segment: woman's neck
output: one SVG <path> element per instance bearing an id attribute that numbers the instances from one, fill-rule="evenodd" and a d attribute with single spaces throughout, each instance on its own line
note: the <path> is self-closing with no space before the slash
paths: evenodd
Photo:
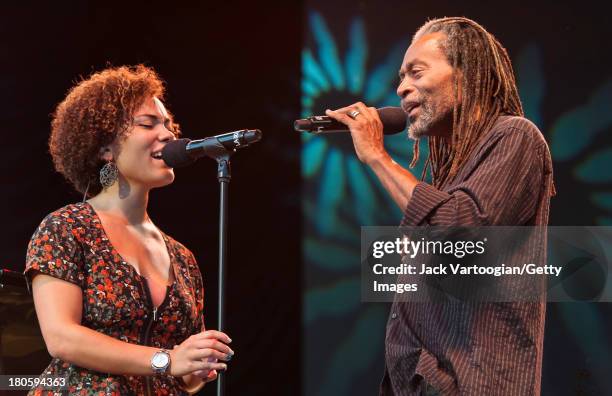
<path id="1" fill-rule="evenodd" d="M 122 186 L 120 182 L 116 182 L 111 186 L 103 190 L 97 195 L 87 201 L 98 211 L 101 211 L 116 218 L 123 218 L 128 224 L 135 225 L 140 225 L 150 221 L 147 212 L 149 190 L 135 188 L 131 186 L 127 189 Z"/>

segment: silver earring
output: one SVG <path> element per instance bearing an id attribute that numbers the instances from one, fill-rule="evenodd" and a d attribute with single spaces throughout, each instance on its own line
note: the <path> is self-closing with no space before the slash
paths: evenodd
<path id="1" fill-rule="evenodd" d="M 102 188 L 107 188 L 113 185 L 116 181 L 118 177 L 118 170 L 116 165 L 113 161 L 109 161 L 101 168 L 100 173 L 100 184 L 104 187 Z"/>

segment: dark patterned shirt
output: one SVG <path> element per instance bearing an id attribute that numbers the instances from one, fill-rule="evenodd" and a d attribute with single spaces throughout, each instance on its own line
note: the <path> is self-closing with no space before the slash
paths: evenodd
<path id="1" fill-rule="evenodd" d="M 119 340 L 129 343 L 171 349 L 193 334 L 199 333 L 203 328 L 203 285 L 200 271 L 192 253 L 177 241 L 162 233 L 168 251 L 175 280 L 167 289 L 165 299 L 158 307 L 154 307 L 146 279 L 137 273 L 134 267 L 124 261 L 111 244 L 96 213 L 88 202 L 69 205 L 50 214 L 44 219 L 33 236 L 28 247 L 25 272 L 30 278 L 37 272 L 55 277 L 75 284 L 82 289 L 82 325 Z M 69 395 L 188 395 L 180 387 L 175 376 L 126 376 L 97 372 L 54 358 L 43 373 L 49 375 L 68 376 Z M 33 388 L 28 395 L 50 395 L 58 393 Z"/>
<path id="2" fill-rule="evenodd" d="M 387 326 L 386 342 L 385 373 L 381 386 L 381 395 L 421 395 L 431 386 L 443 395 L 527 396 L 540 394 L 545 308 L 545 302 L 473 302 L 455 301 L 447 303 L 401 302 L 396 299 L 392 306 Z M 485 134 L 472 154 L 453 181 L 439 189 L 422 182 L 418 183 L 406 208 L 402 226 L 547 226 L 550 198 L 554 194 L 551 157 L 545 140 L 535 125 L 521 117 L 501 116 L 491 130 Z M 545 253 L 546 240 L 536 248 Z"/>

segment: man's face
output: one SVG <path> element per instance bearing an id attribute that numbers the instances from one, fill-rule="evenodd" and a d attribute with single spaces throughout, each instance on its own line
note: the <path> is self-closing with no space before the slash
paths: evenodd
<path id="1" fill-rule="evenodd" d="M 410 45 L 405 54 L 402 66 L 399 72 L 400 82 L 396 92 L 400 96 L 402 107 L 407 114 L 410 122 L 408 130 L 410 137 L 414 139 L 424 136 L 450 136 L 452 129 L 452 118 L 454 102 L 453 81 L 453 69 L 438 44 L 440 40 L 444 40 L 446 36 L 441 31 L 424 35 Z"/>

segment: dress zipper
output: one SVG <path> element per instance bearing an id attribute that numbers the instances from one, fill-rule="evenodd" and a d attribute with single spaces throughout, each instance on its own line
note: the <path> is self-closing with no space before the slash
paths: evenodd
<path id="1" fill-rule="evenodd" d="M 150 317 L 147 324 L 145 328 L 145 332 L 143 341 L 145 346 L 149 346 L 149 339 L 151 327 L 154 322 L 156 318 L 156 314 L 157 308 L 152 305 L 152 299 L 149 288 L 147 282 L 145 278 L 141 278 L 147 300 L 149 306 L 153 306 L 153 313 L 153 317 L 151 321 Z M 151 381 L 150 376 L 145 376 L 146 394 L 148 396 L 152 396 L 151 387 Z"/>
<path id="2" fill-rule="evenodd" d="M 145 278 L 141 278 L 148 305 L 152 308 L 152 321 L 150 318 L 145 329 L 143 340 L 145 346 L 149 346 L 150 338 L 150 332 L 153 324 L 157 318 L 157 313 L 160 308 L 165 304 L 168 298 L 170 293 L 169 289 L 170 285 L 166 287 L 166 293 L 164 299 L 158 307 L 154 307 L 152 300 L 151 293 Z M 151 380 L 150 376 L 145 376 L 146 388 L 146 395 L 148 396 L 152 395 L 151 388 Z"/>

